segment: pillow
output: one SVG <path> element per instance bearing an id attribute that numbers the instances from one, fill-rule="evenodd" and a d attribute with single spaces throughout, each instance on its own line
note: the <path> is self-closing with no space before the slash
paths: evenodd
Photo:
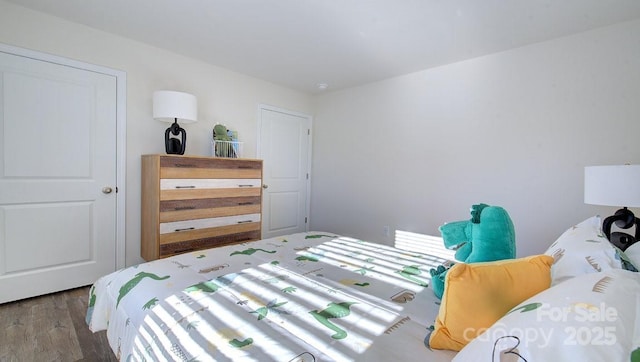
<path id="1" fill-rule="evenodd" d="M 622 269 L 622 263 L 620 257 L 601 230 L 601 220 L 599 216 L 594 216 L 565 231 L 547 250 L 545 254 L 554 257 L 555 261 L 551 269 L 552 285 L 558 284 L 563 281 L 579 275 L 598 272 L 610 269 Z"/>
<path id="2" fill-rule="evenodd" d="M 436 349 L 448 349 L 458 351 L 485 329 L 489 327 L 513 307 L 524 300 L 550 287 L 550 267 L 554 259 L 546 254 L 518 259 L 513 259 L 482 263 L 460 264 L 454 265 L 446 275 L 444 291 L 438 315 L 435 322 L 434 329 L 429 338 L 430 347 Z"/>
<path id="3" fill-rule="evenodd" d="M 628 255 L 616 246 L 612 244 L 612 246 L 614 249 L 616 253 L 616 257 L 620 259 L 622 265 L 622 269 L 628 270 L 634 272 L 638 272 L 638 268 L 636 268 L 635 264 L 628 256 Z M 634 255 L 633 252 L 630 254 Z"/>
<path id="4" fill-rule="evenodd" d="M 627 248 L 624 252 L 625 255 L 636 268 L 636 269 L 640 270 L 640 241 L 638 241 Z"/>
<path id="5" fill-rule="evenodd" d="M 586 274 L 575 277 L 538 294 L 521 303 L 464 348 L 456 356 L 453 361 L 465 361 L 476 360 L 499 361 L 508 354 L 520 361 L 637 361 L 640 356 L 640 274 L 620 269 L 610 269 L 602 272 Z"/>

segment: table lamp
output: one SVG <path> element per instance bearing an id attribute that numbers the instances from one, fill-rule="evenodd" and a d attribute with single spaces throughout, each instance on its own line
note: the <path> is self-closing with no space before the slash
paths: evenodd
<path id="1" fill-rule="evenodd" d="M 584 180 L 584 202 L 588 204 L 621 207 L 615 214 L 604 219 L 602 229 L 609 241 L 623 251 L 628 247 L 640 239 L 640 221 L 628 207 L 640 207 L 640 165 L 615 165 L 611 166 L 591 166 L 585 167 Z M 610 232 L 613 224 L 622 229 L 628 229 L 635 225 L 635 234 L 631 235 L 623 232 Z"/>
<path id="2" fill-rule="evenodd" d="M 187 93 L 162 90 L 153 93 L 153 118 L 165 122 L 173 122 L 171 126 L 165 131 L 165 149 L 167 154 L 176 154 L 183 155 L 186 147 L 186 132 L 178 123 L 178 118 L 184 123 L 191 123 L 197 121 L 197 100 L 195 96 Z"/>

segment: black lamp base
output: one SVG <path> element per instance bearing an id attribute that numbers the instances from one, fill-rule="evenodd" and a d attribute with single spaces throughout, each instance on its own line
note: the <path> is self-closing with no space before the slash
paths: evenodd
<path id="1" fill-rule="evenodd" d="M 610 242 L 621 250 L 624 251 L 631 245 L 639 240 L 635 237 L 626 233 L 620 232 L 612 232 L 610 238 L 609 237 Z"/>
<path id="2" fill-rule="evenodd" d="M 185 151 L 186 145 L 186 131 L 178 125 L 176 118 L 174 122 L 170 127 L 166 129 L 165 134 L 165 149 L 167 154 L 176 154 L 183 155 Z M 181 135 L 181 138 L 173 137 L 171 136 L 178 136 Z"/>
<path id="3" fill-rule="evenodd" d="M 614 215 L 607 217 L 603 222 L 603 231 L 610 242 L 623 251 L 640 239 L 640 221 L 626 206 L 624 208 L 616 211 Z M 635 236 L 622 232 L 611 232 L 611 229 L 614 222 L 616 226 L 622 229 L 628 229 L 635 225 Z"/>

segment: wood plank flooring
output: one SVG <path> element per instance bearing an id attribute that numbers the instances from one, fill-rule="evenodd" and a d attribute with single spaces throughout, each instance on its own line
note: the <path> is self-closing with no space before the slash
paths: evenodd
<path id="1" fill-rule="evenodd" d="M 47 361 L 117 361 L 109 346 L 105 332 L 92 333 L 88 328 L 85 321 L 88 300 L 89 286 L 3 304 L 0 304 L 0 362 Z"/>

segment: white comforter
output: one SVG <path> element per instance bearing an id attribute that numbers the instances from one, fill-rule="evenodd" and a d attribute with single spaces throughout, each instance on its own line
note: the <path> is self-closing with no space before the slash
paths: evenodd
<path id="1" fill-rule="evenodd" d="M 429 350 L 423 343 L 438 312 L 439 301 L 428 287 L 429 269 L 443 262 L 440 258 L 401 250 L 386 246 L 322 232 L 310 232 L 195 252 L 129 267 L 101 278 L 92 286 L 87 321 L 92 332 L 106 329 L 111 346 L 119 359 L 128 361 L 165 360 L 206 361 L 210 360 L 299 361 L 344 360 L 377 361 L 450 361 L 455 352 Z"/>

